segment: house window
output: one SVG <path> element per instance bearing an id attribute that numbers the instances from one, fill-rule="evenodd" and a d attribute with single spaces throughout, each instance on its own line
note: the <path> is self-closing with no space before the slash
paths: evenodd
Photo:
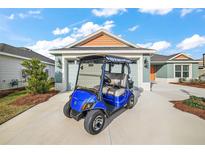
<path id="1" fill-rule="evenodd" d="M 189 65 L 175 65 L 175 77 L 178 78 L 188 78 L 189 76 Z"/>
<path id="2" fill-rule="evenodd" d="M 181 76 L 181 65 L 175 65 L 175 77 L 180 78 Z"/>
<path id="3" fill-rule="evenodd" d="M 184 78 L 188 78 L 189 76 L 189 65 L 183 65 L 183 76 Z"/>

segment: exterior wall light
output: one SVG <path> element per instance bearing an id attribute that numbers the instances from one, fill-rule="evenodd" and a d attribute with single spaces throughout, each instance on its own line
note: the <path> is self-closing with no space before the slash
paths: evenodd
<path id="1" fill-rule="evenodd" d="M 145 58 L 144 61 L 144 66 L 145 68 L 149 68 L 149 64 L 147 58 Z"/>

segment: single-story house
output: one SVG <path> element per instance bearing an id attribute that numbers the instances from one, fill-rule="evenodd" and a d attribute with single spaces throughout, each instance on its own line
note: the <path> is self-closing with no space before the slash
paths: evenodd
<path id="1" fill-rule="evenodd" d="M 16 47 L 8 45 L 9 44 L 0 43 L 0 89 L 8 89 L 17 86 L 16 84 L 12 84 L 13 81 L 13 83 L 17 81 L 18 81 L 18 86 L 23 86 L 25 85 L 25 77 L 22 71 L 23 70 L 23 66 L 21 64 L 23 60 L 27 60 L 32 58 L 36 58 L 38 59 L 45 64 L 46 64 L 46 72 L 48 73 L 49 77 L 53 77 L 54 79 L 54 73 L 55 75 L 54 69 L 55 61 L 51 59 L 37 53 L 29 49 L 22 47 Z M 14 85 L 16 86 L 11 86 Z"/>
<path id="2" fill-rule="evenodd" d="M 136 63 L 131 64 L 131 77 L 134 81 L 134 85 L 141 87 L 145 90 L 150 90 L 150 59 L 151 55 L 156 51 L 152 49 L 144 48 L 140 47 L 121 38 L 105 30 L 101 30 L 89 35 L 83 39 L 78 41 L 63 48 L 51 50 L 51 54 L 55 55 L 55 86 L 57 90 L 65 91 L 66 90 L 72 90 L 75 85 L 78 67 L 78 61 L 77 57 L 86 55 L 99 54 L 107 54 L 121 56 L 133 59 Z"/>
<path id="3" fill-rule="evenodd" d="M 205 54 L 203 54 L 203 58 L 199 59 L 199 77 L 204 80 L 205 80 Z"/>
<path id="4" fill-rule="evenodd" d="M 153 54 L 153 56 L 151 58 L 150 78 L 151 81 L 159 81 L 172 82 L 176 82 L 180 79 L 178 78 L 197 79 L 198 77 L 198 73 L 199 61 L 197 60 L 195 60 L 191 57 L 183 53 L 179 53 L 175 54 L 169 55 L 168 56 L 157 54 Z"/>

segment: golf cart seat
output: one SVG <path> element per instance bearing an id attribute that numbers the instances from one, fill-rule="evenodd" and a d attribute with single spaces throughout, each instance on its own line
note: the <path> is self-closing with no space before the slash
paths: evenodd
<path id="1" fill-rule="evenodd" d="M 111 80 L 110 84 L 107 86 L 103 88 L 103 94 L 108 94 L 118 97 L 124 94 L 127 83 L 127 76 L 126 74 L 116 73 L 106 73 L 106 74 Z"/>

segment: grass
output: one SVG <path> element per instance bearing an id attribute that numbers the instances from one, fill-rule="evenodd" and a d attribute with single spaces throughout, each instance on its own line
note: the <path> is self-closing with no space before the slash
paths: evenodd
<path id="1" fill-rule="evenodd" d="M 21 91 L 15 92 L 11 94 L 9 94 L 9 95 L 2 98 L 0 98 L 0 124 L 1 124 L 17 115 L 22 112 L 26 110 L 31 107 L 31 105 L 27 105 L 19 106 L 12 105 L 13 102 L 18 99 L 27 95 L 28 95 L 26 91 L 27 90 L 23 90 Z"/>
<path id="2" fill-rule="evenodd" d="M 4 123 L 5 122 L 19 114 L 36 105 L 40 103 L 46 102 L 48 99 L 58 93 L 59 92 L 51 89 L 49 92 L 42 94 L 35 94 L 37 95 L 28 94 L 26 90 L 16 91 L 8 95 L 1 98 L 0 99 L 0 124 Z"/>

